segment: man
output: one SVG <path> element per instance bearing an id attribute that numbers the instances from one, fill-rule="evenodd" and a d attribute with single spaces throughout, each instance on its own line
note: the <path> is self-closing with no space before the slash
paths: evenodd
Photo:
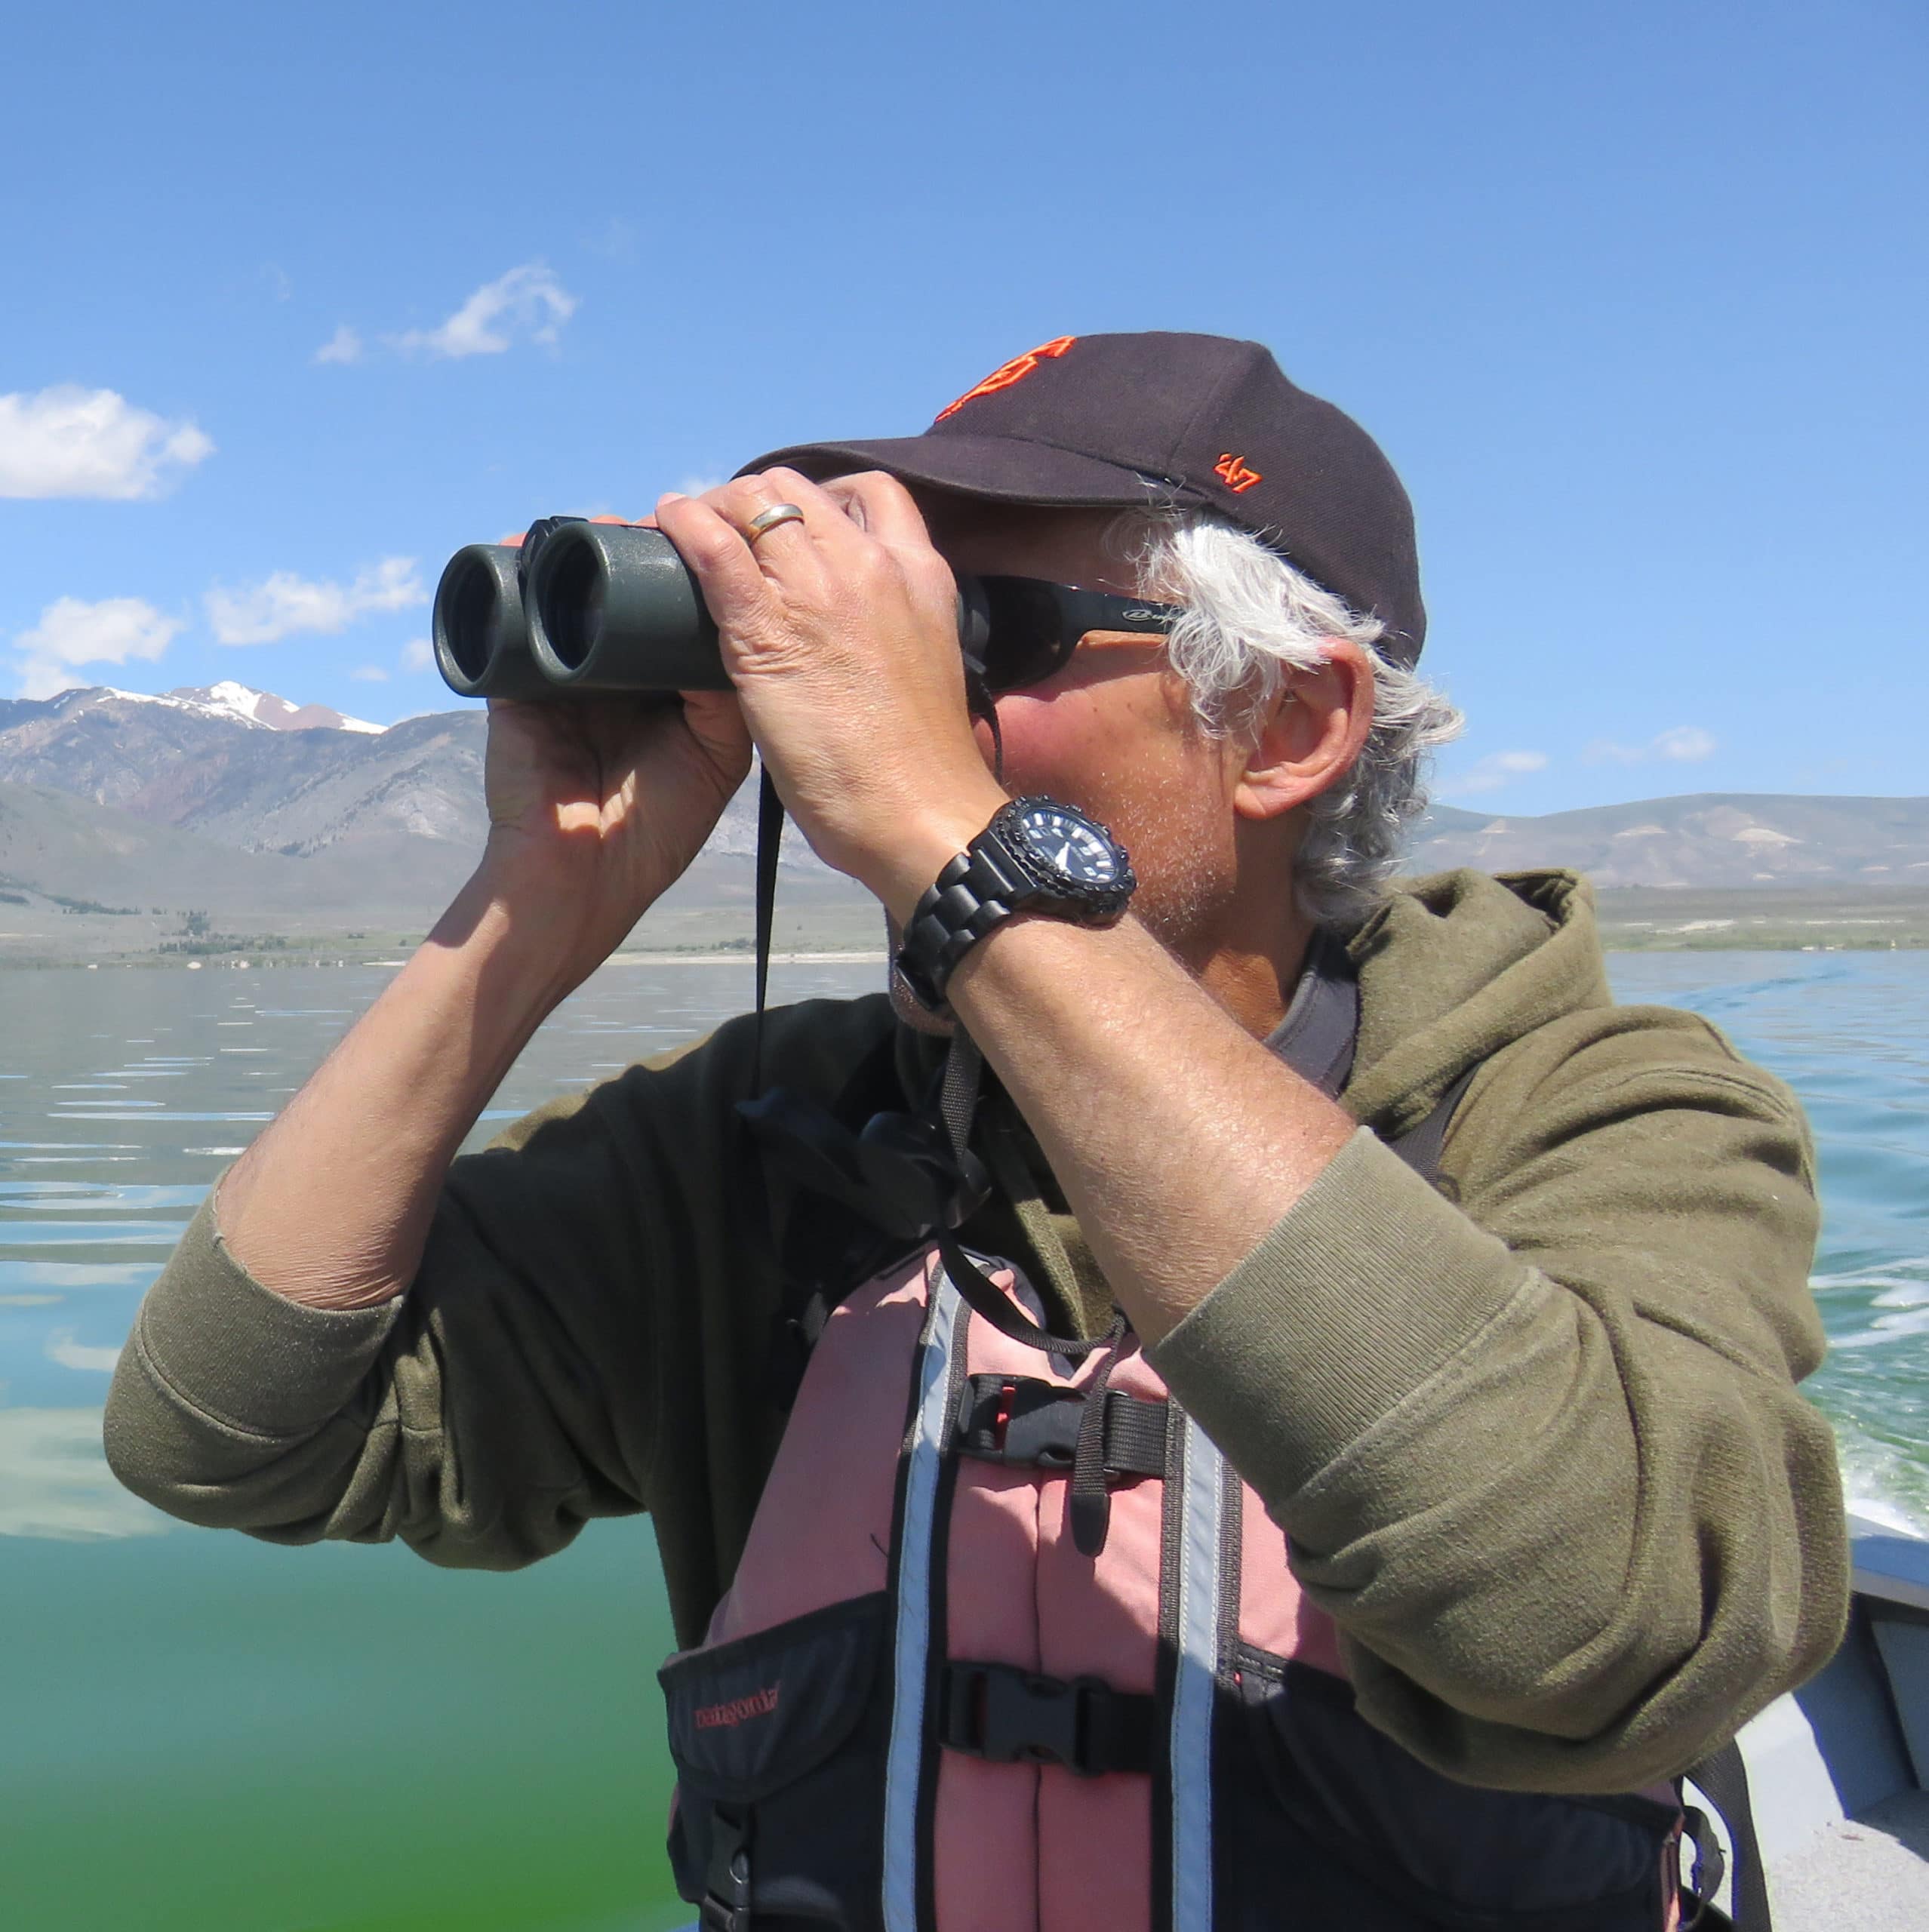
<path id="1" fill-rule="evenodd" d="M 664 497 L 656 518 L 701 583 L 735 688 L 681 704 L 498 705 L 491 710 L 486 857 L 429 941 L 220 1186 L 146 1304 L 109 1404 L 109 1451 L 124 1481 L 177 1514 L 285 1540 L 401 1536 L 435 1561 L 505 1567 L 549 1553 L 594 1515 L 653 1510 L 681 1641 L 696 1645 L 736 1574 L 786 1427 L 768 1340 L 788 1301 L 774 1162 L 757 1156 L 735 1109 L 759 1081 L 832 1110 L 883 1055 L 902 1111 L 927 1106 L 954 1017 L 989 1072 L 979 1121 L 995 1185 L 960 1231 L 974 1247 L 1021 1261 L 1058 1344 L 1130 1355 L 1111 1310 L 1275 1526 L 1274 1567 L 1337 1632 L 1323 1682 L 1350 1681 L 1310 1826 L 1291 1797 L 1238 1846 L 1223 1793 L 1214 1856 L 1267 1878 L 1283 1833 L 1343 1840 L 1333 1764 L 1364 1752 L 1447 1842 L 1466 1785 L 1481 1788 L 1480 1878 L 1460 1890 L 1391 1826 L 1312 1897 L 1360 1918 L 1362 1884 L 1397 1924 L 1577 1899 L 1609 1926 L 1614 1846 L 1577 1853 L 1562 1811 L 1555 1862 L 1601 1864 L 1577 1890 L 1518 1884 L 1518 1840 L 1549 1831 L 1492 1793 L 1625 1793 L 1677 1774 L 1828 1655 L 1841 1631 L 1847 1572 L 1829 1431 L 1793 1391 L 1821 1349 L 1805 1277 L 1816 1218 L 1806 1137 L 1789 1096 L 1688 1015 L 1611 1005 L 1583 886 L 1559 874 L 1383 886 L 1421 755 L 1451 715 L 1412 674 L 1425 629 L 1404 493 L 1364 432 L 1288 382 L 1257 346 L 1187 335 L 1061 337 L 1003 366 L 914 438 L 783 451 L 701 498 Z M 534 1027 L 682 872 L 745 772 L 752 743 L 814 849 L 871 891 L 905 942 L 894 998 L 771 1015 L 760 1048 L 741 1022 L 682 1057 L 540 1112 L 470 1161 L 451 1157 Z M 702 1815 L 715 1922 L 751 1925 L 781 1889 L 771 1820 L 749 1879 L 749 1814 Z M 1065 617 L 1044 645 L 998 609 L 975 694 L 961 662 L 954 571 L 1023 580 Z M 777 1708 L 774 1681 L 700 1706 L 696 1721 L 734 1739 Z M 946 1273 L 991 1308 L 951 1247 L 906 1292 L 935 1297 Z M 1444 1148 L 1417 1174 L 1387 1143 L 1442 1128 Z M 984 883 L 1016 870 L 1030 895 L 1007 918 Z M 1042 1741 L 1029 1750 L 1041 1793 L 1071 1760 Z M 1232 1897 L 1221 1869 L 1220 1923 L 1272 1923 Z M 1315 1055 L 1306 1015 L 1346 1019 Z M 1049 800 L 1029 835 L 1010 801 Z"/>

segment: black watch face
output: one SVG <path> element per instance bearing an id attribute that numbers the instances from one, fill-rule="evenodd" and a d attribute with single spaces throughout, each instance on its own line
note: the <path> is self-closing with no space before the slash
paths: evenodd
<path id="1" fill-rule="evenodd" d="M 1119 857 L 1115 848 L 1080 814 L 1057 804 L 1041 804 L 1028 807 L 1017 815 L 1017 826 L 1032 853 L 1054 872 L 1080 884 L 1101 887 L 1118 884 L 1120 875 Z"/>

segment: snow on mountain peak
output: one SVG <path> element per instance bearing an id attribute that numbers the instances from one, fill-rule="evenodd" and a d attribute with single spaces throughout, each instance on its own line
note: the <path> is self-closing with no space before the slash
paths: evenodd
<path id="1" fill-rule="evenodd" d="M 346 715 L 320 704 L 296 706 L 275 694 L 261 692 L 232 680 L 223 680 L 207 688 L 180 688 L 166 694 L 164 701 L 173 700 L 205 713 L 227 715 L 278 731 L 326 728 L 378 735 L 386 728 Z"/>
<path id="2" fill-rule="evenodd" d="M 155 705 L 278 731 L 329 729 L 378 736 L 388 728 L 346 715 L 318 703 L 297 706 L 275 694 L 261 692 L 232 680 L 223 680 L 208 688 L 180 688 L 159 695 L 129 691 L 106 685 L 71 688 L 59 694 L 54 701 L 71 709 L 104 698 L 141 705 Z"/>

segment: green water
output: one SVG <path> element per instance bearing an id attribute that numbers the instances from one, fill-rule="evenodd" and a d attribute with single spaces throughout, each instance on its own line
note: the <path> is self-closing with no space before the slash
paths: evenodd
<path id="1" fill-rule="evenodd" d="M 0 974 L 0 1924 L 106 1932 L 640 1932 L 688 1921 L 669 1886 L 660 1847 L 669 1783 L 652 1671 L 671 1641 L 648 1523 L 598 1524 L 563 1555 L 514 1577 L 438 1572 L 395 1548 L 285 1550 L 174 1524 L 118 1490 L 100 1458 L 97 1430 L 107 1377 L 140 1297 L 205 1188 L 389 977 L 371 964 L 335 968 Z M 1621 995 L 1696 1006 L 1801 1091 L 1820 1135 L 1829 1222 L 1817 1281 L 1836 1351 L 1814 1386 L 1841 1431 L 1849 1491 L 1863 1506 L 1929 1528 L 1929 1432 L 1919 1336 L 1929 1323 L 1929 955 L 1626 955 L 1614 963 Z M 500 1119 L 701 1031 L 748 1001 L 747 963 L 608 968 L 544 1029 L 491 1109 Z M 878 971 L 872 965 L 778 968 L 777 997 L 867 990 Z"/>
<path id="2" fill-rule="evenodd" d="M 10 972 L 1 975 L 0 1089 L 0 1927 L 95 1932 L 636 1932 L 687 1922 L 661 1851 L 670 1784 L 653 1671 L 672 1643 L 650 1526 L 642 1519 L 598 1524 L 560 1557 L 513 1576 L 438 1571 L 396 1547 L 284 1549 L 175 1524 L 118 1490 L 100 1457 L 100 1411 L 109 1371 L 140 1297 L 209 1184 L 391 976 L 385 967 L 327 969 Z M 610 967 L 552 1018 L 511 1075 L 475 1139 L 541 1101 L 703 1032 L 749 1002 L 748 963 Z M 777 998 L 869 989 L 877 967 L 777 968 Z"/>

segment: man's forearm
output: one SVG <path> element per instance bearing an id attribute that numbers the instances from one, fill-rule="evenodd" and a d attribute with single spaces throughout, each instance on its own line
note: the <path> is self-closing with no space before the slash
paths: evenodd
<path id="1" fill-rule="evenodd" d="M 521 1049 L 569 986 L 558 977 L 555 946 L 537 919 L 515 916 L 484 872 L 477 873 L 405 968 L 222 1181 L 218 1204 L 222 1235 L 235 1257 L 260 1282 L 294 1302 L 337 1309 L 374 1305 L 401 1293 L 417 1271 L 442 1180 L 458 1147 Z"/>
<path id="2" fill-rule="evenodd" d="M 1247 1034 L 1143 929 L 1131 920 L 1101 932 L 1039 919 L 1011 921 L 973 949 L 951 978 L 951 1002 L 1033 1130 L 1121 1303 L 1146 1341 L 1156 1342 L 1239 1263 L 1297 1201 L 1355 1131 L 1352 1118 Z"/>

